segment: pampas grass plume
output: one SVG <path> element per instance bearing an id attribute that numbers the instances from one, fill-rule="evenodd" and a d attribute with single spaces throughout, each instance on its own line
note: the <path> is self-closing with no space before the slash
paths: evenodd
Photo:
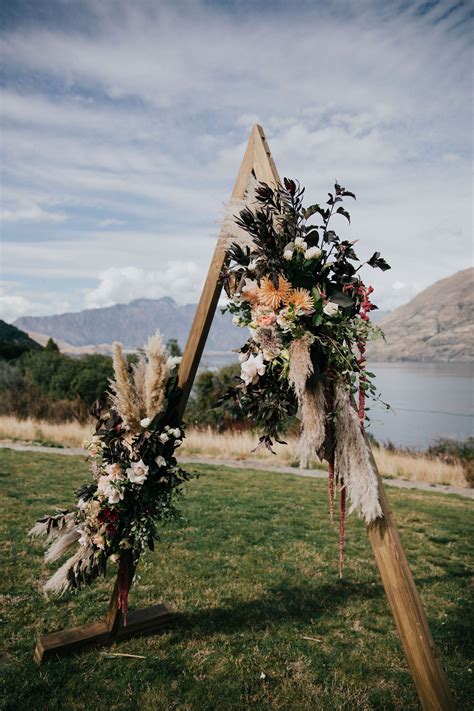
<path id="1" fill-rule="evenodd" d="M 170 372 L 170 366 L 168 363 L 168 357 L 159 330 L 149 339 L 145 349 L 147 359 L 144 382 L 145 386 L 145 396 L 146 414 L 151 420 L 162 410 L 165 402 L 165 393 L 166 385 Z"/>
<path id="2" fill-rule="evenodd" d="M 129 430 L 138 432 L 140 420 L 140 411 L 133 385 L 129 373 L 129 366 L 120 343 L 116 342 L 113 345 L 113 364 L 115 380 L 110 382 L 113 391 L 112 398 L 113 405 Z"/>

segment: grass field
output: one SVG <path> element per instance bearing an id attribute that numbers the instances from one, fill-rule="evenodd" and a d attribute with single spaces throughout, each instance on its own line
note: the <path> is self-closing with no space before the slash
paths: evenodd
<path id="1" fill-rule="evenodd" d="M 418 709 L 417 697 L 390 615 L 363 525 L 351 516 L 347 526 L 347 560 L 344 581 L 337 580 L 337 533 L 328 526 L 325 482 L 286 475 L 203 466 L 191 467 L 200 477 L 191 482 L 181 508 L 187 520 L 164 531 L 162 547 L 139 565 L 140 581 L 131 594 L 131 607 L 166 600 L 177 612 L 175 621 L 163 634 L 126 641 L 107 651 L 144 655 L 144 659 L 104 656 L 104 650 L 90 650 L 68 659 L 52 660 L 37 669 L 32 659 L 37 634 L 91 621 L 103 615 L 110 592 L 110 581 L 100 580 L 91 588 L 48 604 L 40 593 L 39 580 L 43 576 L 41 543 L 28 541 L 26 532 L 38 515 L 73 501 L 72 491 L 87 477 L 87 466 L 81 458 L 4 451 L 0 451 L 2 566 L 2 630 L 4 638 L 1 707 L 10 710 L 49 709 L 72 711 L 78 709 L 196 711 L 238 709 L 276 710 L 391 709 Z M 459 709 L 468 709 L 472 700 L 472 635 L 469 629 L 469 581 L 474 522 L 472 502 L 461 497 L 390 489 L 389 494 L 409 558 Z"/>
<path id="2" fill-rule="evenodd" d="M 180 453 L 187 456 L 198 455 L 213 458 L 231 460 L 248 460 L 255 459 L 283 465 L 298 466 L 298 441 L 295 436 L 285 437 L 289 446 L 276 445 L 276 456 L 267 450 L 256 453 L 252 452 L 258 441 L 258 434 L 247 431 L 218 433 L 209 428 L 205 429 L 189 428 Z M 468 482 L 461 462 L 448 462 L 425 455 L 406 452 L 392 451 L 381 446 L 372 448 L 380 472 L 385 476 L 415 481 L 423 481 L 434 484 L 447 484 L 458 487 L 468 487 Z M 0 440 L 25 441 L 67 447 L 80 447 L 85 438 L 90 435 L 91 425 L 72 422 L 58 424 L 30 419 L 20 420 L 13 416 L 0 416 Z M 320 466 L 320 462 L 314 462 L 312 466 Z"/>

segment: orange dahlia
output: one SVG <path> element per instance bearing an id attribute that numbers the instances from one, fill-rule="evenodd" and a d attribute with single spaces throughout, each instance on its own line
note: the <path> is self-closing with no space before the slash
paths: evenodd
<path id="1" fill-rule="evenodd" d="M 262 278 L 259 291 L 259 300 L 262 305 L 272 309 L 277 309 L 282 303 L 286 303 L 292 289 L 291 285 L 285 277 L 279 274 L 278 283 L 278 288 L 275 288 L 272 280 L 267 277 Z"/>
<path id="2" fill-rule="evenodd" d="M 303 288 L 297 288 L 292 290 L 290 294 L 287 299 L 286 304 L 291 305 L 295 308 L 295 311 L 301 311 L 307 314 L 311 313 L 314 309 L 314 303 L 312 297 L 310 293 L 307 289 Z"/>

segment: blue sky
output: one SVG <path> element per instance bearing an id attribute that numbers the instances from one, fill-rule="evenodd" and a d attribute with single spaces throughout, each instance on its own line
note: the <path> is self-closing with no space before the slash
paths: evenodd
<path id="1" fill-rule="evenodd" d="M 8 0 L 1 15 L 2 206 L 0 316 L 6 319 L 102 306 L 143 297 L 171 296 L 181 303 L 196 301 L 212 254 L 221 219 L 253 122 L 262 123 L 281 175 L 296 177 L 307 187 L 308 202 L 322 201 L 336 178 L 358 195 L 351 228 L 340 227 L 352 239 L 360 239 L 359 254 L 380 250 L 392 265 L 391 272 L 370 275 L 381 308 L 394 308 L 436 280 L 469 266 L 472 259 L 471 106 L 470 5 L 466 2 L 376 2 L 372 0 L 338 0 L 334 2 L 164 1 L 86 0 Z"/>

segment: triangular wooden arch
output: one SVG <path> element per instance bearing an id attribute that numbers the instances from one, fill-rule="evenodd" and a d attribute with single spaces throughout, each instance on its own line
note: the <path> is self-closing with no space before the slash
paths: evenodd
<path id="1" fill-rule="evenodd" d="M 399 535 L 382 482 L 379 475 L 380 499 L 384 517 L 366 528 L 397 628 L 422 706 L 427 711 L 446 711 L 454 708 L 454 703 L 425 614 Z M 39 664 L 44 659 L 58 654 L 70 652 L 87 645 L 105 645 L 137 634 L 155 631 L 169 621 L 172 615 L 166 605 L 157 605 L 129 614 L 127 626 L 123 626 L 120 612 L 117 608 L 118 586 L 116 582 L 106 618 L 98 622 L 44 636 L 39 639 L 34 657 Z M 218 240 L 179 369 L 177 397 L 173 406 L 173 415 L 179 418 L 183 416 L 222 289 L 221 276 L 226 256 L 223 240 Z M 255 125 L 252 130 L 231 197 L 239 200 L 244 198 L 250 176 L 274 186 L 279 183 L 279 176 L 261 126 Z"/>

